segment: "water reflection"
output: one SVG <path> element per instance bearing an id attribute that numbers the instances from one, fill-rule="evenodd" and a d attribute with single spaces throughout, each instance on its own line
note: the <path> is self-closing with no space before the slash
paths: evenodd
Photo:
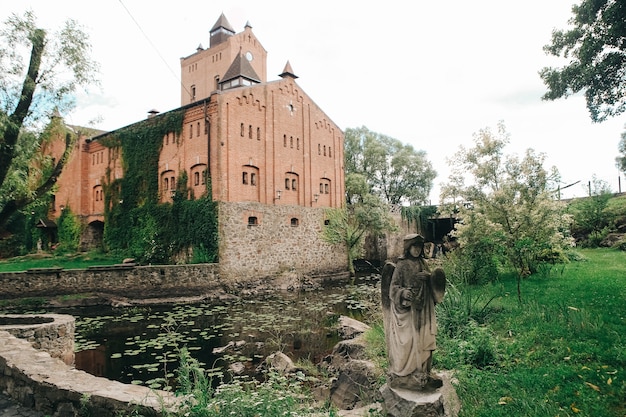
<path id="1" fill-rule="evenodd" d="M 178 350 L 185 345 L 192 355 L 215 375 L 223 375 L 229 364 L 241 362 L 248 373 L 252 373 L 266 356 L 276 351 L 282 351 L 296 361 L 304 358 L 317 364 L 332 348 L 339 339 L 333 325 L 340 313 L 358 318 L 363 310 L 363 292 L 372 291 L 371 281 L 360 285 L 336 287 L 296 294 L 282 293 L 257 299 L 234 299 L 227 302 L 166 305 L 122 308 L 104 307 L 85 307 L 61 311 L 76 316 L 76 367 L 92 374 L 127 383 L 143 384 L 155 388 L 163 388 L 175 384 Z"/>

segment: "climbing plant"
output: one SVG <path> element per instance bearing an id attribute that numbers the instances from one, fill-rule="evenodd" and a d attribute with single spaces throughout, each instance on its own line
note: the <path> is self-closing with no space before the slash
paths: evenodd
<path id="1" fill-rule="evenodd" d="M 78 249 L 82 228 L 80 220 L 77 216 L 73 214 L 70 208 L 66 206 L 63 210 L 58 220 L 57 229 L 59 244 L 59 250 L 66 252 L 74 252 Z"/>
<path id="2" fill-rule="evenodd" d="M 421 231 L 426 230 L 429 224 L 429 219 L 437 214 L 437 206 L 419 206 L 414 205 L 410 206 L 403 206 L 401 209 L 401 218 L 405 221 L 410 225 L 415 224 L 417 232 L 423 232 Z"/>
<path id="3" fill-rule="evenodd" d="M 105 222 L 104 239 L 108 249 L 123 251 L 141 262 L 161 264 L 192 261 L 213 262 L 217 259 L 217 207 L 210 197 L 210 192 L 198 200 L 188 200 L 187 173 L 183 170 L 178 179 L 178 185 L 172 203 L 159 203 L 159 180 L 158 163 L 164 136 L 173 132 L 178 141 L 182 130 L 184 111 L 180 110 L 154 117 L 112 133 L 99 140 L 105 147 L 120 150 L 124 173 L 123 178 L 112 179 L 110 169 L 103 183 L 105 195 Z"/>

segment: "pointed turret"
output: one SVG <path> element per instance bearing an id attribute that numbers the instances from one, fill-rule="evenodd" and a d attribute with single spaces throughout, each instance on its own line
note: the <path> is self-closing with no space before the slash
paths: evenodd
<path id="1" fill-rule="evenodd" d="M 299 77 L 296 75 L 295 74 L 291 66 L 289 61 L 287 61 L 282 73 L 278 75 L 282 78 L 287 78 L 287 77 L 295 79 Z"/>
<path id="2" fill-rule="evenodd" d="M 217 45 L 227 40 L 227 39 L 235 34 L 235 31 L 223 13 L 222 13 L 210 31 L 210 47 Z"/>
<path id="3" fill-rule="evenodd" d="M 231 65 L 224 75 L 220 83 L 220 88 L 223 90 L 243 86 L 247 86 L 260 83 L 261 82 L 260 78 L 247 59 L 243 55 L 240 50 L 239 54 L 236 56 Z"/>

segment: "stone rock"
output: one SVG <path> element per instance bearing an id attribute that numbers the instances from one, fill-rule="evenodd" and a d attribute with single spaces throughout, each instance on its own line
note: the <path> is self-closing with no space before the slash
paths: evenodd
<path id="1" fill-rule="evenodd" d="M 277 371 L 282 374 L 287 374 L 295 372 L 296 368 L 292 360 L 285 354 L 281 352 L 275 352 L 267 357 L 264 362 L 261 366 L 261 368 L 264 366 L 271 370 Z"/>
<path id="2" fill-rule="evenodd" d="M 353 318 L 341 315 L 338 320 L 339 326 L 339 335 L 344 339 L 352 339 L 364 333 L 371 327 Z"/>
<path id="3" fill-rule="evenodd" d="M 334 380 L 330 390 L 331 394 L 330 398 L 332 403 L 339 408 L 345 410 L 365 406 L 380 399 L 380 394 L 377 388 L 377 382 L 381 375 L 381 370 L 376 367 L 371 361 L 361 360 L 350 360 L 343 365 L 339 371 L 338 378 Z"/>
<path id="4" fill-rule="evenodd" d="M 229 370 L 235 375 L 242 375 L 245 371 L 245 365 L 241 362 L 237 362 L 229 365 Z"/>
<path id="5" fill-rule="evenodd" d="M 339 410 L 337 413 L 338 416 L 343 417 L 369 417 L 373 415 L 382 415 L 382 405 L 379 403 L 374 403 L 363 407 L 357 408 L 350 410 Z"/>
<path id="6" fill-rule="evenodd" d="M 625 234 L 623 233 L 609 233 L 600 243 L 599 245 L 603 247 L 612 247 L 624 239 Z"/>
<path id="7" fill-rule="evenodd" d="M 365 354 L 366 342 L 362 337 L 355 337 L 357 338 L 346 340 L 342 340 L 335 345 L 330 355 L 326 356 L 320 366 L 328 370 L 329 372 L 334 373 L 338 372 L 346 363 L 352 360 L 363 360 L 367 359 Z"/>

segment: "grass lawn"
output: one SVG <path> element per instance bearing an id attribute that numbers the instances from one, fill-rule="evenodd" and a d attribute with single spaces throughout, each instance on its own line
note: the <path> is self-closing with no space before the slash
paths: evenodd
<path id="1" fill-rule="evenodd" d="M 120 263 L 124 260 L 119 256 L 93 252 L 81 254 L 61 255 L 37 254 L 17 257 L 4 260 L 0 260 L 0 272 L 13 272 L 24 271 L 34 268 L 45 268 L 60 267 L 64 269 L 80 269 L 98 265 L 111 265 Z"/>
<path id="2" fill-rule="evenodd" d="M 472 292 L 485 294 L 475 305 L 479 306 L 493 295 L 497 295 L 481 317 L 470 341 L 459 338 L 440 337 L 435 355 L 436 367 L 456 369 L 459 382 L 457 389 L 462 405 L 461 416 L 604 416 L 626 417 L 626 253 L 608 249 L 580 250 L 586 260 L 570 263 L 562 270 L 530 276 L 522 282 L 522 304 L 517 298 L 515 277 L 506 277 L 496 284 L 472 288 Z M 493 355 L 470 364 L 460 364 L 459 358 L 476 358 L 476 352 L 482 349 Z"/>

